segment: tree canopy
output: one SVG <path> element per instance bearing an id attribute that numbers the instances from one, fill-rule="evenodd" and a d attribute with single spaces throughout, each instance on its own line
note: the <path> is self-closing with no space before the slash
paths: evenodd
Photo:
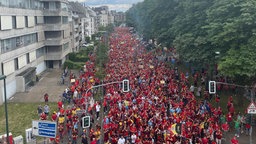
<path id="1" fill-rule="evenodd" d="M 203 66 L 209 64 L 218 63 L 220 72 L 221 73 L 226 76 L 233 77 L 238 77 L 255 78 L 256 64 L 256 12 L 256 0 L 172 0 L 145 0 L 134 5 L 127 11 L 127 25 L 133 27 L 146 39 L 155 39 L 164 46 L 171 47 L 175 47 L 181 58 L 184 61 Z M 215 56 L 215 52 L 221 52 L 217 60 Z"/>

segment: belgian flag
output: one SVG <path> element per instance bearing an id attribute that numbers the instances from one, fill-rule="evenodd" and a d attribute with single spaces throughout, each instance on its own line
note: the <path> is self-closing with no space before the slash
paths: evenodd
<path id="1" fill-rule="evenodd" d="M 182 127 L 181 123 L 176 123 L 171 126 L 171 130 L 174 135 L 181 134 Z"/>

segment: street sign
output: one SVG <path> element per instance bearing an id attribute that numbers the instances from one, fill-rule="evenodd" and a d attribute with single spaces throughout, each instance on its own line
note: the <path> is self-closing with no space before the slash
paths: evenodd
<path id="1" fill-rule="evenodd" d="M 38 136 L 44 137 L 55 138 L 57 133 L 57 123 L 55 122 L 48 121 L 44 121 L 34 120 L 36 121 L 32 121 L 32 134 Z"/>
<path id="2" fill-rule="evenodd" d="M 253 102 L 251 102 L 248 107 L 247 109 L 247 113 L 250 114 L 256 114 L 256 104 Z"/>

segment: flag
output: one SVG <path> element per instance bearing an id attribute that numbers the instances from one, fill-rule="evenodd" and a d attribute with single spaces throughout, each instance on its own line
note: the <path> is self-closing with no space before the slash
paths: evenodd
<path id="1" fill-rule="evenodd" d="M 177 135 L 176 128 L 177 123 L 176 125 L 176 123 L 172 125 L 171 128 L 171 132 L 175 135 Z"/>

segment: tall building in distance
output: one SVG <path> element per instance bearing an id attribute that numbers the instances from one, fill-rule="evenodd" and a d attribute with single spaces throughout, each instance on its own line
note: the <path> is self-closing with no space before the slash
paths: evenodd
<path id="1" fill-rule="evenodd" d="M 108 6 L 102 6 L 100 7 L 96 7 L 92 8 L 95 12 L 97 16 L 96 23 L 97 21 L 98 26 L 102 26 L 105 27 L 109 25 L 109 24 L 113 24 L 114 22 L 114 17 L 110 12 Z"/>
<path id="2" fill-rule="evenodd" d="M 126 14 L 123 12 L 118 12 L 114 10 L 112 10 L 111 13 L 113 15 L 114 19 L 114 23 L 119 24 L 127 22 L 126 21 Z"/>
<path id="3" fill-rule="evenodd" d="M 72 52 L 78 52 L 84 40 L 84 33 L 82 28 L 83 26 L 83 19 L 86 18 L 86 12 L 82 5 L 80 3 L 76 2 L 69 2 L 69 10 L 71 14 L 70 23 L 71 32 L 70 34 L 71 42 Z"/>
<path id="4" fill-rule="evenodd" d="M 84 27 L 83 27 L 85 31 L 85 36 L 87 36 L 91 38 L 92 38 L 92 35 L 97 33 L 98 29 L 97 16 L 95 11 L 94 11 L 90 8 L 86 6 L 84 6 L 87 12 L 88 16 L 89 17 L 86 17 L 84 25 Z"/>

